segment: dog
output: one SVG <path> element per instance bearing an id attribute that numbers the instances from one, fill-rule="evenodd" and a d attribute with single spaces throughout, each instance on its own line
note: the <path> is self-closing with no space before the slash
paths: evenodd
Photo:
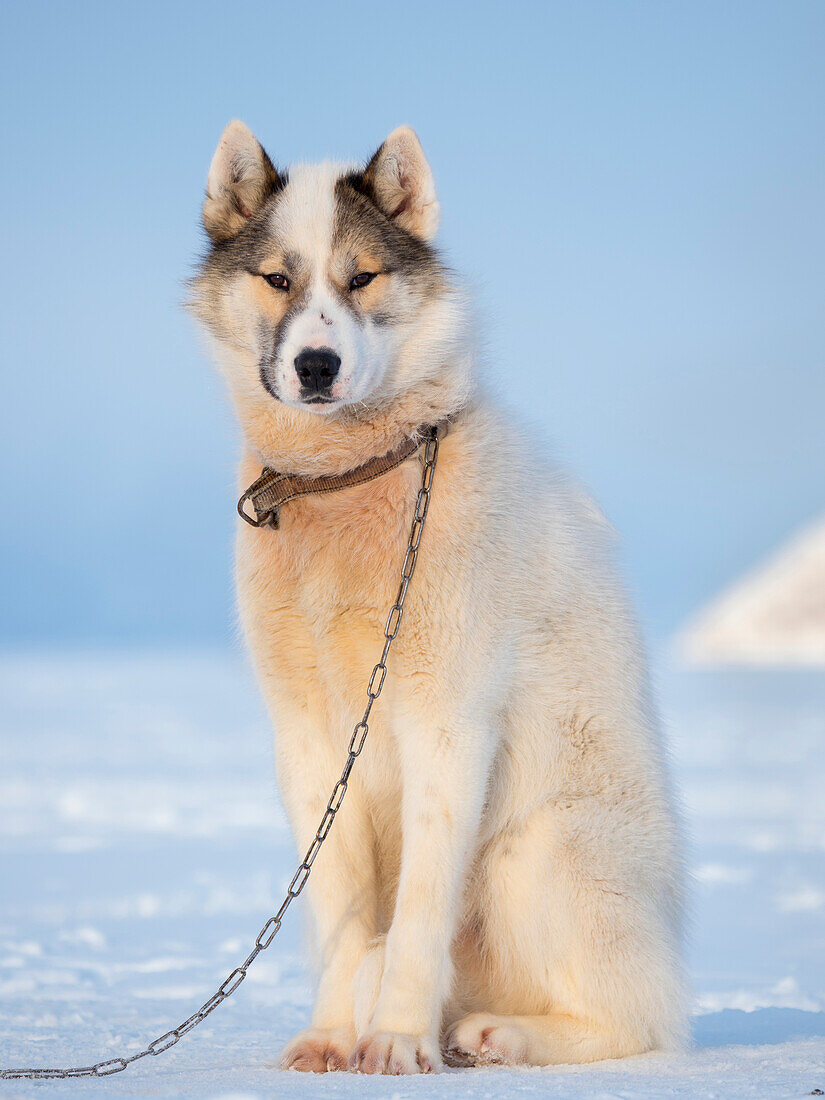
<path id="1" fill-rule="evenodd" d="M 427 425 L 450 422 L 440 447 L 426 528 L 381 699 L 372 713 L 369 738 L 350 776 L 348 796 L 307 885 L 319 979 L 312 1023 L 283 1050 L 282 1068 L 418 1074 L 451 1065 L 584 1063 L 680 1046 L 686 1031 L 686 991 L 682 965 L 683 871 L 679 828 L 636 626 L 613 565 L 613 535 L 594 504 L 528 442 L 479 379 L 473 325 L 463 290 L 433 245 L 440 214 L 432 172 L 414 130 L 403 126 L 391 133 L 365 167 L 330 163 L 279 170 L 247 127 L 237 120 L 226 127 L 209 169 L 203 212 L 209 247 L 192 281 L 192 308 L 205 327 L 237 410 L 244 441 L 239 483 L 249 485 L 265 467 L 310 478 L 343 474 L 389 452 Z M 240 618 L 275 731 L 278 782 L 298 847 L 309 846 L 339 776 L 397 587 L 422 469 L 420 451 L 371 481 L 293 500 L 282 508 L 277 530 L 239 524 L 236 564 Z"/>

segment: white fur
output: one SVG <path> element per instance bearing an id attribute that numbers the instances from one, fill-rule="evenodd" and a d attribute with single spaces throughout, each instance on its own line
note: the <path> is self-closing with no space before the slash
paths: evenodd
<path id="1" fill-rule="evenodd" d="M 579 1063 L 678 1045 L 685 1033 L 685 996 L 681 958 L 682 884 L 680 845 L 640 644 L 613 566 L 610 531 L 591 502 L 544 462 L 474 382 L 474 356 L 459 295 L 449 290 L 428 304 L 385 346 L 382 370 L 373 371 L 369 350 L 352 342 L 326 295 L 322 273 L 329 239 L 331 168 L 297 172 L 282 216 L 318 268 L 311 307 L 296 322 L 295 345 L 323 336 L 354 360 L 348 385 L 373 403 L 364 420 L 280 410 L 257 381 L 255 349 L 225 340 L 221 355 L 250 445 L 241 475 L 245 484 L 258 472 L 258 461 L 310 473 L 349 468 L 414 426 L 463 405 L 462 414 L 442 445 L 425 535 L 383 694 L 371 717 L 369 739 L 352 775 L 347 797 L 309 882 L 320 978 L 312 1028 L 298 1035 L 284 1052 L 284 1066 L 319 1070 L 352 1064 L 368 1072 L 417 1072 L 441 1066 L 440 1047 L 458 1062 Z M 240 528 L 237 579 L 243 621 L 275 727 L 280 787 L 300 851 L 311 841 L 343 762 L 397 583 L 421 468 L 414 459 L 369 485 L 286 505 L 278 532 Z M 242 332 L 244 307 L 238 305 L 223 327 Z M 334 344 L 314 314 L 333 315 Z"/>

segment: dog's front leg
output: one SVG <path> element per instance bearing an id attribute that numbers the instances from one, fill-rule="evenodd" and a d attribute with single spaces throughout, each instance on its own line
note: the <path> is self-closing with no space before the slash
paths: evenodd
<path id="1" fill-rule="evenodd" d="M 377 895 L 372 826 L 357 781 L 350 781 L 347 796 L 316 860 L 306 888 L 312 911 L 319 980 L 311 1027 L 298 1034 L 282 1052 L 281 1068 L 321 1072 L 345 1068 L 355 1038 L 353 996 L 353 979 L 375 936 Z M 279 774 L 285 805 L 300 852 L 304 853 L 314 837 L 331 792 L 340 774 L 341 756 L 317 740 L 310 728 L 293 722 L 292 733 L 299 733 L 290 746 L 279 746 Z"/>
<path id="2" fill-rule="evenodd" d="M 431 706 L 418 710 L 418 721 L 403 722 L 398 730 L 403 782 L 402 821 L 402 858 L 394 917 L 387 937 L 384 968 L 379 994 L 366 1034 L 360 1036 L 349 1065 L 360 1072 L 393 1074 L 427 1072 L 440 1069 L 439 1036 L 442 1008 L 451 984 L 450 948 L 456 925 L 461 892 L 483 805 L 491 751 L 490 741 L 477 719 L 438 718 Z"/>

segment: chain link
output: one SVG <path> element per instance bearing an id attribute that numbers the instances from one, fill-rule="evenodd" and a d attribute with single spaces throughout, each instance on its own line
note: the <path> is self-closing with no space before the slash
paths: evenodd
<path id="1" fill-rule="evenodd" d="M 292 901 L 302 892 L 321 847 L 343 802 L 354 763 L 362 750 L 369 731 L 368 721 L 373 705 L 380 695 L 385 681 L 389 651 L 400 628 L 407 592 L 415 567 L 429 504 L 439 445 L 437 428 L 431 428 L 426 435 L 421 485 L 416 500 L 407 549 L 401 572 L 401 579 L 395 600 L 386 620 L 382 655 L 372 670 L 367 689 L 367 703 L 361 720 L 356 724 L 349 743 L 347 758 L 340 778 L 334 788 L 313 840 L 292 879 L 279 909 L 266 922 L 257 936 L 252 950 L 243 963 L 231 972 L 213 995 L 194 1013 L 176 1027 L 159 1036 L 136 1054 L 106 1060 L 90 1066 L 70 1068 L 16 1068 L 0 1070 L 0 1079 L 63 1079 L 81 1077 L 103 1077 L 122 1072 L 131 1064 L 149 1055 L 156 1056 L 168 1050 L 199 1024 L 240 986 L 258 955 L 269 946 L 279 931 L 284 916 Z"/>

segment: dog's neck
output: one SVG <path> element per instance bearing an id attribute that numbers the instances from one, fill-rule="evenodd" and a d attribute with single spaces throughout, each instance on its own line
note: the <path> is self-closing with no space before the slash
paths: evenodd
<path id="1" fill-rule="evenodd" d="M 233 393 L 235 403 L 248 448 L 262 466 L 307 476 L 331 475 L 350 470 L 392 450 L 423 425 L 434 425 L 456 415 L 472 401 L 473 391 L 464 372 L 453 372 L 436 379 L 430 379 L 370 409 L 344 410 L 329 416 L 317 415 L 281 404 L 268 395 Z"/>

